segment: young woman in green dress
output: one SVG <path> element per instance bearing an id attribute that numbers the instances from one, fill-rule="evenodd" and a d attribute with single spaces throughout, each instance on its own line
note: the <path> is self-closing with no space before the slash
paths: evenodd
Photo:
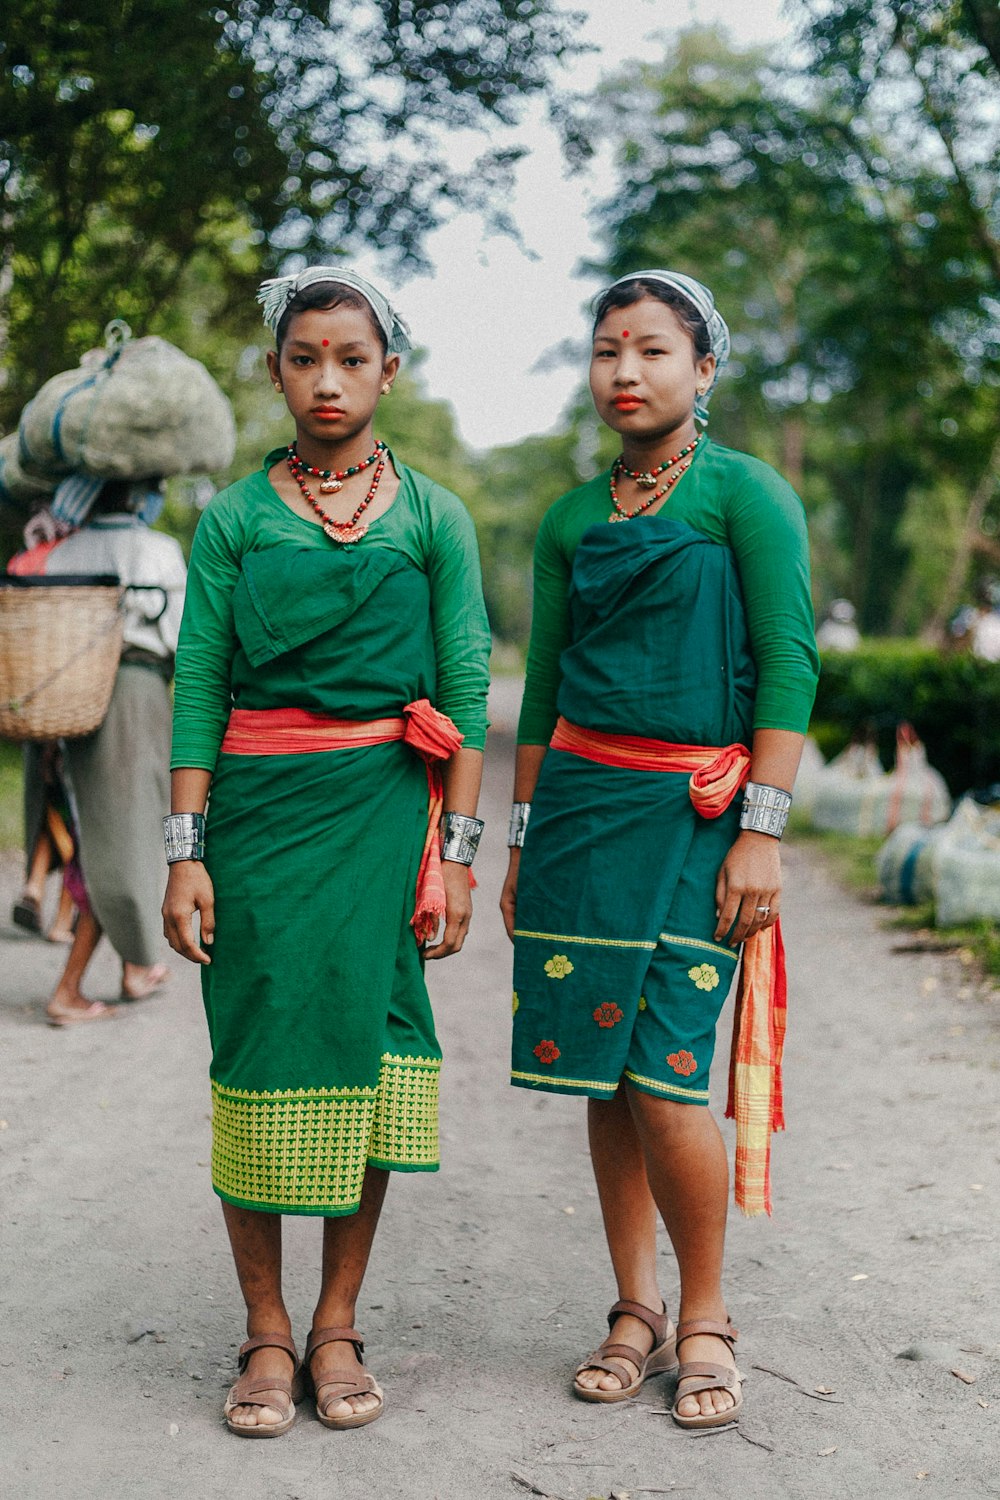
<path id="1" fill-rule="evenodd" d="M 295 441 L 210 502 L 195 536 L 178 656 L 164 928 L 175 949 L 200 965 L 212 1048 L 213 1184 L 220 1197 L 247 1312 L 248 1336 L 225 1411 L 230 1430 L 245 1436 L 273 1436 L 289 1428 L 303 1381 L 313 1387 L 319 1419 L 331 1427 L 359 1426 L 382 1415 L 383 1394 L 364 1366 L 354 1314 L 390 1172 L 436 1170 L 439 1054 L 422 966 L 461 949 L 471 916 L 469 868 L 482 825 L 475 819 L 486 725 L 489 639 L 473 525 L 460 501 L 376 443 L 372 425 L 380 398 L 389 394 L 408 340 L 405 324 L 371 283 L 338 267 L 316 267 L 264 285 L 260 297 L 278 345 L 267 361 L 295 424 Z M 322 1280 L 301 1370 L 281 1289 L 281 1214 L 316 1214 L 324 1218 Z"/>
<path id="2" fill-rule="evenodd" d="M 536 546 L 533 626 L 519 733 L 510 865 L 501 905 L 515 947 L 513 1084 L 587 1096 L 590 1145 L 619 1299 L 611 1309 L 609 1339 L 577 1369 L 573 1388 L 580 1399 L 613 1402 L 635 1395 L 647 1375 L 680 1369 L 673 1416 L 684 1427 L 732 1422 L 742 1403 L 722 1279 L 728 1167 L 721 1134 L 706 1107 L 715 1028 L 743 943 L 749 1000 L 763 975 L 768 1000 L 744 1011 L 759 1029 L 742 1032 L 735 1077 L 738 1201 L 750 1212 L 768 1210 L 767 1138 L 781 1119 L 778 1037 L 784 1020 L 780 940 L 774 936 L 782 886 L 778 845 L 815 689 L 817 671 L 803 506 L 769 466 L 711 442 L 698 428 L 730 341 L 709 289 L 684 275 L 656 270 L 621 278 L 597 302 L 590 385 L 599 417 L 621 437 L 622 454 L 612 469 L 556 501 L 543 520 Z M 669 1321 L 656 1275 L 656 1211 L 667 1226 L 681 1277 L 679 1326 Z"/>

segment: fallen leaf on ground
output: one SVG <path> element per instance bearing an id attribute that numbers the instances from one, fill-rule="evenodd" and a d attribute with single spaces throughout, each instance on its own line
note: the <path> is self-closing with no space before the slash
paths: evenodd
<path id="1" fill-rule="evenodd" d="M 856 1282 L 865 1280 L 870 1278 L 866 1273 L 860 1273 L 850 1277 L 851 1281 Z"/>
<path id="2" fill-rule="evenodd" d="M 818 1456 L 829 1456 L 835 1453 L 837 1450 L 837 1446 L 832 1446 L 818 1451 Z"/>
<path id="3" fill-rule="evenodd" d="M 564 1214 L 569 1215 L 575 1215 L 575 1207 L 571 1206 L 566 1206 L 563 1210 Z"/>
<path id="4" fill-rule="evenodd" d="M 823 1386 L 818 1386 L 814 1388 L 816 1393 L 823 1395 L 829 1395 L 834 1394 L 834 1388 Z"/>
<path id="5" fill-rule="evenodd" d="M 989 1403 L 981 1398 L 979 1398 L 977 1402 L 978 1406 L 985 1410 L 989 1409 Z"/>
<path id="6" fill-rule="evenodd" d="M 929 1476 L 929 1471 L 917 1471 L 915 1477 L 918 1479 L 923 1479 Z"/>
<path id="7" fill-rule="evenodd" d="M 984 1185 L 980 1183 L 974 1183 L 970 1185 L 970 1189 L 974 1191 L 980 1191 L 984 1190 Z"/>
<path id="8" fill-rule="evenodd" d="M 178 1424 L 173 1422 L 169 1424 L 168 1431 L 169 1435 L 173 1437 L 179 1434 L 180 1429 Z"/>
<path id="9" fill-rule="evenodd" d="M 957 1368 L 951 1368 L 951 1374 L 958 1379 L 968 1385 L 975 1383 L 977 1377 Z"/>

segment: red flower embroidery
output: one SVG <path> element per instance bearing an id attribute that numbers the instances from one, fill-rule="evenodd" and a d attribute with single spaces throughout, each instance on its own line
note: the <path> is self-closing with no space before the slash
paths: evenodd
<path id="1" fill-rule="evenodd" d="M 553 1040 L 542 1040 L 533 1050 L 541 1063 L 551 1064 L 561 1056 L 561 1052 Z"/>
<path id="2" fill-rule="evenodd" d="M 601 1028 L 611 1028 L 623 1019 L 623 1011 L 613 1002 L 604 1002 L 593 1013 L 593 1018 Z"/>
<path id="3" fill-rule="evenodd" d="M 676 1073 L 686 1077 L 698 1070 L 696 1060 L 690 1052 L 683 1050 L 668 1055 L 666 1060 Z"/>

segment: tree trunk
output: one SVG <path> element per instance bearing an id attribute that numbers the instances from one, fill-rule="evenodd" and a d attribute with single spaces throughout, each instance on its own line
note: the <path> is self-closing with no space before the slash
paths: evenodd
<path id="1" fill-rule="evenodd" d="M 938 607 L 922 634 L 922 638 L 932 641 L 940 640 L 949 619 L 957 607 L 974 552 L 979 549 L 982 541 L 981 524 L 995 488 L 1000 467 L 1000 436 L 995 442 L 986 466 L 972 495 L 961 535 Z"/>

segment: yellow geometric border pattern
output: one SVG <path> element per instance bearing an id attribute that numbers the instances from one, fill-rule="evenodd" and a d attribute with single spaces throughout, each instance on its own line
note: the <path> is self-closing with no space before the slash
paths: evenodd
<path id="1" fill-rule="evenodd" d="M 655 950 L 657 944 L 651 941 L 639 940 L 609 939 L 590 936 L 580 936 L 515 929 L 514 936 L 545 941 L 617 948 Z"/>
<path id="2" fill-rule="evenodd" d="M 551 1089 L 560 1088 L 597 1089 L 614 1094 L 618 1087 L 618 1082 L 610 1083 L 606 1081 L 588 1080 L 560 1077 L 549 1074 L 539 1074 L 516 1070 L 511 1070 L 511 1078 L 527 1082 L 544 1083 Z"/>
<path id="3" fill-rule="evenodd" d="M 626 1068 L 624 1077 L 646 1090 L 657 1094 L 691 1103 L 709 1103 L 709 1089 L 704 1090 L 685 1088 L 641 1075 Z"/>
<path id="4" fill-rule="evenodd" d="M 660 933 L 661 942 L 708 951 L 729 959 L 735 964 L 739 955 L 731 949 L 707 941 L 690 938 L 672 934 Z"/>
<path id="5" fill-rule="evenodd" d="M 339 1214 L 353 1212 L 359 1204 L 366 1165 L 371 1161 L 391 1169 L 431 1170 L 438 1161 L 437 1109 L 440 1059 L 384 1054 L 377 1087 L 316 1088 L 263 1091 L 233 1089 L 212 1081 L 213 1113 L 212 1179 L 215 1190 L 227 1200 L 266 1211 Z"/>

